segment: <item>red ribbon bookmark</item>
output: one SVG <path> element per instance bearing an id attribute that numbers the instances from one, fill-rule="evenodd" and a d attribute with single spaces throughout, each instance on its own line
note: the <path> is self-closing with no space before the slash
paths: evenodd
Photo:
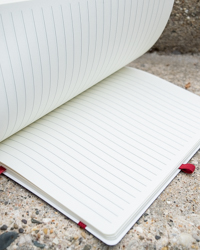
<path id="1" fill-rule="evenodd" d="M 0 166 L 0 174 L 1 174 L 7 170 L 3 167 L 1 166 Z"/>
<path id="2" fill-rule="evenodd" d="M 192 164 L 188 164 L 190 163 L 186 164 L 182 164 L 179 168 L 180 169 L 184 172 L 188 174 L 192 174 L 195 170 L 195 166 Z"/>
<path id="3" fill-rule="evenodd" d="M 85 229 L 86 227 L 86 225 L 82 222 L 81 221 L 77 224 L 82 228 Z"/>

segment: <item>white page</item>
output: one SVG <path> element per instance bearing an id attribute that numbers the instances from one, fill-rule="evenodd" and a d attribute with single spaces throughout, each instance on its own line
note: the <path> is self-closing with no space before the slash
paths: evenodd
<path id="1" fill-rule="evenodd" d="M 35 0 L 8 4 L 1 0 L 0 4 L 0 56 L 0 142 L 67 101 L 103 79 L 138 57 L 149 49 L 159 37 L 166 24 L 173 5 L 173 0 L 81 0 Z"/>
<path id="2" fill-rule="evenodd" d="M 6 4 L 17 3 L 27 1 L 32 1 L 30 0 L 0 0 L 0 5 Z"/>
<path id="3" fill-rule="evenodd" d="M 200 134 L 199 130 L 200 122 L 199 114 L 200 110 L 200 98 L 189 92 L 156 77 L 141 71 L 128 68 L 124 68 L 49 114 L 1 143 L 0 148 L 1 160 L 8 168 L 8 176 L 11 168 L 43 191 L 39 194 L 50 198 L 51 204 L 76 221 L 83 221 L 87 226 L 87 230 L 91 232 L 108 244 L 116 244 L 133 224 L 134 220 L 140 212 L 152 199 L 159 191 L 178 171 L 179 166 L 183 163 L 196 151 L 200 144 Z"/>

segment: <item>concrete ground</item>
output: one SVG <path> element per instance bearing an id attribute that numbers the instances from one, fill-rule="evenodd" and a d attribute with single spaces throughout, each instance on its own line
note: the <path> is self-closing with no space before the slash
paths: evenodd
<path id="1" fill-rule="evenodd" d="M 132 228 L 118 245 L 111 247 L 106 245 L 87 232 L 81 229 L 74 223 L 53 208 L 19 185 L 4 176 L 0 176 L 0 250 L 3 250 L 3 243 L 9 242 L 8 250 L 14 249 L 21 250 L 43 249 L 94 250 L 113 250 L 122 249 L 132 250 L 139 249 L 144 250 L 159 249 L 164 250 L 177 249 L 200 249 L 200 151 L 191 159 L 191 163 L 196 164 L 196 171 L 191 175 L 180 173 L 157 199 L 149 208 L 136 224 Z M 200 95 L 200 55 L 159 55 L 154 53 L 147 54 L 129 65 L 154 74 L 172 82 L 190 91 Z M 15 232 L 19 234 L 15 240 L 16 234 L 12 234 L 14 242 L 12 243 L 12 239 L 3 241 L 1 236 L 6 232 Z"/>
<path id="2" fill-rule="evenodd" d="M 174 53 L 186 53 L 190 52 L 195 53 L 200 52 L 200 0 L 175 0 L 173 10 L 171 16 L 165 29 L 161 37 L 158 41 L 154 46 L 152 50 L 162 51 L 169 52 L 174 51 Z"/>

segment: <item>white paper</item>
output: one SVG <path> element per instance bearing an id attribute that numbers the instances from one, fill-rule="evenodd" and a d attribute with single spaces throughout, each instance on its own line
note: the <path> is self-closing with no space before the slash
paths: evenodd
<path id="1" fill-rule="evenodd" d="M 8 137 L 46 114 L 124 66 L 148 50 L 158 38 L 166 25 L 174 1 L 156 0 L 111 0 L 107 1 L 99 0 L 34 0 L 28 2 L 16 3 L 0 6 L 0 98 L 0 142 Z"/>

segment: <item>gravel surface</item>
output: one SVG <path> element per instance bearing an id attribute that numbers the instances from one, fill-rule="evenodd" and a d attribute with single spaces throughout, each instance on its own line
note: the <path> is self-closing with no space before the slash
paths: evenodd
<path id="1" fill-rule="evenodd" d="M 200 152 L 197 152 L 190 162 L 196 165 L 196 171 L 191 175 L 187 175 L 183 173 L 179 174 L 130 230 L 120 243 L 112 247 L 106 245 L 84 230 L 80 229 L 77 225 L 50 206 L 22 187 L 9 179 L 3 175 L 0 176 L 0 250 L 7 248 L 7 250 L 58 249 L 79 250 L 113 250 L 122 249 L 132 250 L 136 249 L 147 250 L 156 249 L 167 250 L 174 249 L 178 250 L 195 249 L 200 249 Z M 175 83 L 180 86 L 199 95 L 200 95 L 200 85 L 199 81 L 200 77 L 200 55 L 160 55 L 154 53 L 147 54 L 130 65 L 139 68 L 154 74 Z"/>

